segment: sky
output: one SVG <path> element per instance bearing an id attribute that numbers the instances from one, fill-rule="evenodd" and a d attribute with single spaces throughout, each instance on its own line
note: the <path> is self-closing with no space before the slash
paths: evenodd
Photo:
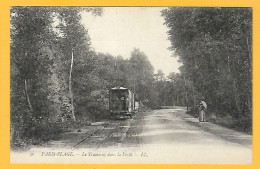
<path id="1" fill-rule="evenodd" d="M 130 58 L 131 52 L 135 48 L 137 48 L 144 52 L 155 69 L 155 74 L 159 68 L 164 72 L 166 76 L 171 72 L 179 72 L 178 69 L 181 64 L 177 62 L 178 58 L 173 56 L 172 52 L 167 49 L 171 45 L 169 40 L 167 40 L 168 36 L 166 32 L 167 32 L 168 28 L 163 24 L 164 20 L 160 12 L 164 8 L 158 7 L 104 7 L 102 16 L 94 16 L 90 13 L 82 13 L 82 20 L 83 24 L 88 30 L 89 35 L 91 39 L 92 46 L 96 52 L 108 53 L 114 56 L 120 55 L 124 58 Z"/>

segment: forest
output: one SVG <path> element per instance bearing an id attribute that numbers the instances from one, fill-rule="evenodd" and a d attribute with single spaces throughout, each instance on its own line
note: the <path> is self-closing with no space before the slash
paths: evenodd
<path id="1" fill-rule="evenodd" d="M 165 23 L 169 29 L 168 34 L 171 45 L 170 49 L 180 57 L 180 62 L 184 64 L 180 69 L 180 75 L 188 80 L 186 87 L 188 97 L 187 101 L 187 105 L 194 105 L 196 99 L 205 100 L 209 106 L 208 114 L 210 120 L 226 126 L 250 132 L 252 129 L 252 8 L 191 8 L 179 7 L 177 8 L 171 8 L 163 10 L 162 14 L 165 20 Z"/>
<path id="2" fill-rule="evenodd" d="M 209 120 L 230 127 L 245 131 L 252 131 L 252 8 L 168 8 L 160 12 L 165 20 L 165 24 L 169 29 L 168 34 L 171 45 L 170 50 L 179 57 L 179 61 L 184 65 L 180 69 L 180 73 L 170 73 L 167 77 L 162 70 L 155 71 L 146 54 L 140 49 L 134 48 L 131 53 L 131 57 L 126 59 L 122 56 L 116 56 L 97 52 L 92 48 L 88 30 L 81 24 L 81 16 L 82 12 L 88 12 L 97 17 L 102 17 L 103 9 L 95 7 L 12 7 L 10 13 L 10 60 L 11 74 L 10 81 L 11 133 L 11 147 L 25 147 L 32 144 L 40 144 L 71 128 L 76 127 L 109 118 L 108 103 L 109 89 L 116 86 L 122 86 L 136 92 L 136 100 L 141 101 L 146 109 L 158 109 L 162 106 L 186 106 L 188 112 L 196 116 L 197 112 L 196 106 L 200 100 L 206 101 L 208 105 Z"/>

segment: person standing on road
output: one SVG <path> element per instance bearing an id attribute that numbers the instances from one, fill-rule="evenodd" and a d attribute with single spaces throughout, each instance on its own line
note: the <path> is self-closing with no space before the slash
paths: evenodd
<path id="1" fill-rule="evenodd" d="M 199 107 L 199 121 L 202 122 L 206 122 L 206 115 L 207 105 L 205 101 L 201 101 Z"/>

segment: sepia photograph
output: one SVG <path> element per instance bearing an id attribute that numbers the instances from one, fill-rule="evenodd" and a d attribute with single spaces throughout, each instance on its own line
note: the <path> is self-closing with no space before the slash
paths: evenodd
<path id="1" fill-rule="evenodd" d="M 47 6 L 10 6 L 10 163 L 114 164 L 252 164 L 253 155 L 252 144 L 253 129 L 252 102 L 252 7 L 141 7 Z"/>

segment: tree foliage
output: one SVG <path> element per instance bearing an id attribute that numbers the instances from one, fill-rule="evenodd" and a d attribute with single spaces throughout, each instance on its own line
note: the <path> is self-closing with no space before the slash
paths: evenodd
<path id="1" fill-rule="evenodd" d="M 91 45 L 91 40 L 86 29 L 82 24 L 81 13 L 90 12 L 96 16 L 102 15 L 102 8 L 56 7 L 11 7 L 11 22 L 11 136 L 12 146 L 23 146 L 27 144 L 36 144 L 51 139 L 59 133 L 76 125 L 85 125 L 93 121 L 100 120 L 108 116 L 108 89 L 117 86 L 121 86 L 131 89 L 135 94 L 135 99 L 141 102 L 146 106 L 152 108 L 160 108 L 160 106 L 195 106 L 198 99 L 205 99 L 212 111 L 224 117 L 228 114 L 246 124 L 251 125 L 252 91 L 252 58 L 251 45 L 252 12 L 250 8 L 170 8 L 161 12 L 169 29 L 168 35 L 172 44 L 170 49 L 180 56 L 180 60 L 183 64 L 179 73 L 172 73 L 167 76 L 159 69 L 154 75 L 154 69 L 148 59 L 147 55 L 139 49 L 133 49 L 130 58 L 126 59 L 122 56 L 117 56 L 95 52 Z M 74 114 L 76 121 L 71 120 Z"/>
<path id="2" fill-rule="evenodd" d="M 181 69 L 181 73 L 186 76 L 191 82 L 196 91 L 205 98 L 205 100 L 214 111 L 223 116 L 230 115 L 234 118 L 244 120 L 247 127 L 251 127 L 252 101 L 252 14 L 252 8 L 187 8 L 179 7 L 177 8 L 170 8 L 162 11 L 162 14 L 165 19 L 165 23 L 169 29 L 168 33 L 171 44 L 171 50 L 178 54 L 183 65 Z"/>
<path id="3" fill-rule="evenodd" d="M 12 7 L 11 10 L 11 118 L 11 142 L 13 146 L 23 146 L 27 144 L 37 144 L 43 141 L 47 141 L 63 130 L 76 124 L 71 119 L 75 115 L 76 123 L 85 125 L 92 121 L 96 121 L 106 117 L 108 110 L 108 90 L 113 87 L 118 86 L 124 86 L 136 92 L 136 98 L 151 105 L 153 101 L 149 100 L 154 92 L 149 88 L 153 81 L 153 68 L 145 54 L 138 49 L 132 49 L 131 58 L 125 59 L 121 56 L 113 56 L 109 54 L 97 53 L 91 48 L 91 42 L 88 32 L 81 22 L 81 13 L 86 12 L 92 12 L 93 15 L 100 16 L 103 10 L 99 8 L 57 7 Z"/>
<path id="4" fill-rule="evenodd" d="M 92 12 L 96 15 L 101 14 L 102 10 L 98 9 L 88 8 L 78 9 L 80 8 L 36 7 L 12 7 L 11 10 L 11 98 L 11 116 L 12 142 L 18 145 L 22 145 L 33 140 L 47 140 L 60 130 L 59 123 L 71 115 L 71 104 L 68 92 L 68 83 L 70 58 L 71 50 L 77 46 L 78 51 L 76 53 L 78 56 L 75 62 L 77 65 L 75 71 L 75 81 L 79 81 L 82 79 L 77 79 L 77 71 L 83 70 L 87 59 L 92 57 L 89 56 L 93 53 L 90 49 L 90 41 L 87 32 L 80 22 L 80 12 L 85 11 Z M 59 25 L 55 27 L 57 20 Z M 50 134 L 44 135 L 45 132 Z M 53 126 L 53 128 L 48 127 Z"/>

